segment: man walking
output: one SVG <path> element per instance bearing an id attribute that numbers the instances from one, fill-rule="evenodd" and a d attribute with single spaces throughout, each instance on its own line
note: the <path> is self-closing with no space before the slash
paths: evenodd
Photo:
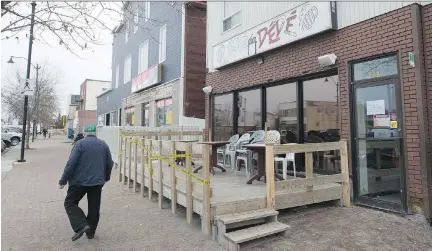
<path id="1" fill-rule="evenodd" d="M 64 204 L 65 209 L 75 234 L 72 238 L 72 242 L 78 239 L 85 233 L 89 239 L 93 239 L 99 220 L 100 208 L 102 187 L 110 178 L 113 163 L 110 151 L 108 146 L 104 141 L 99 139 L 95 136 L 96 130 L 96 125 L 86 125 L 84 129 L 86 137 L 78 141 L 74 146 L 65 167 L 64 172 L 59 182 L 60 188 L 62 190 L 68 181 L 69 185 Z M 83 211 L 78 205 L 80 201 L 87 193 L 88 204 L 88 215 L 86 216 Z"/>

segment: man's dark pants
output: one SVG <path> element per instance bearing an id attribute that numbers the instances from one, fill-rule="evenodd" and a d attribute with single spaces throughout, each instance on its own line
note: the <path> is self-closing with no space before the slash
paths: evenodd
<path id="1" fill-rule="evenodd" d="M 103 185 L 98 185 L 96 186 L 69 186 L 64 204 L 66 211 L 73 229 L 76 232 L 82 228 L 86 225 L 90 225 L 92 231 L 86 234 L 90 235 L 94 235 L 99 221 L 100 212 L 101 194 L 102 189 Z M 87 218 L 83 211 L 78 205 L 81 199 L 83 198 L 85 194 L 87 194 L 88 206 L 88 213 Z"/>

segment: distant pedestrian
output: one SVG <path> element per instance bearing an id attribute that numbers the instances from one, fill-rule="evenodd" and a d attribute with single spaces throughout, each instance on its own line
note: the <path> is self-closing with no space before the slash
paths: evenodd
<path id="1" fill-rule="evenodd" d="M 74 144 L 78 141 L 84 138 L 83 133 L 78 133 L 76 138 L 74 140 L 73 144 Z"/>
<path id="2" fill-rule="evenodd" d="M 46 139 L 46 138 L 48 131 L 45 127 L 43 130 L 43 135 L 45 139 Z"/>
<path id="3" fill-rule="evenodd" d="M 95 135 L 96 129 L 96 125 L 86 125 L 84 129 L 86 137 L 75 144 L 68 160 L 62 176 L 59 182 L 60 188 L 62 190 L 68 181 L 69 185 L 64 204 L 66 211 L 75 234 L 72 238 L 72 242 L 78 239 L 85 233 L 89 239 L 93 239 L 99 221 L 102 186 L 110 179 L 111 172 L 113 165 L 112 157 L 108 145 L 102 140 L 98 139 Z M 88 204 L 88 215 L 86 216 L 83 211 L 78 205 L 80 201 L 87 193 Z"/>

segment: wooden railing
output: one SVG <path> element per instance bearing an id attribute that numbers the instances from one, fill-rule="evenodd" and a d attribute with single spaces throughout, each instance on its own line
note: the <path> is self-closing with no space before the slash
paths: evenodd
<path id="1" fill-rule="evenodd" d="M 171 198 L 171 210 L 174 215 L 177 209 L 177 205 L 180 204 L 186 208 L 186 220 L 191 225 L 194 209 L 197 205 L 194 206 L 194 199 L 202 200 L 201 217 L 202 215 L 202 231 L 207 234 L 211 234 L 211 201 L 210 174 L 209 170 L 210 162 L 210 150 L 208 146 L 199 144 L 195 142 L 184 142 L 173 140 L 158 140 L 152 138 L 167 137 L 172 138 L 176 137 L 180 140 L 187 136 L 203 136 L 202 131 L 139 132 L 129 131 L 119 131 L 119 155 L 118 159 L 119 175 L 119 181 L 127 184 L 129 188 L 132 186 L 135 193 L 139 182 L 141 197 L 145 196 L 144 188 L 147 187 L 149 192 L 147 196 L 151 201 L 153 189 L 158 191 L 158 206 L 162 210 L 164 197 Z M 192 171 L 192 156 L 201 158 L 203 167 L 202 176 L 194 175 Z M 185 167 L 177 166 L 175 162 L 176 158 L 183 158 L 185 162 Z M 186 190 L 185 200 L 179 201 L 178 196 L 182 189 Z M 138 177 L 138 166 L 141 165 L 141 178 Z M 169 195 L 164 195 L 164 188 L 169 190 Z M 158 189 L 154 189 L 154 185 L 158 185 Z"/>
<path id="2" fill-rule="evenodd" d="M 275 168 L 274 157 L 276 154 L 297 153 L 305 153 L 305 164 L 306 178 L 289 179 L 275 182 L 275 178 L 266 178 L 267 200 L 267 208 L 276 208 L 276 193 L 282 191 L 292 189 L 304 188 L 306 192 L 312 192 L 315 186 L 333 183 L 340 183 L 342 187 L 341 202 L 343 206 L 350 206 L 350 188 L 348 164 L 347 149 L 347 143 L 345 139 L 337 142 L 316 143 L 289 145 L 274 145 L 266 144 L 266 177 L 274 177 Z M 318 176 L 314 177 L 313 170 L 313 152 L 324 152 L 326 151 L 340 151 L 340 155 L 341 173 L 339 174 Z"/>

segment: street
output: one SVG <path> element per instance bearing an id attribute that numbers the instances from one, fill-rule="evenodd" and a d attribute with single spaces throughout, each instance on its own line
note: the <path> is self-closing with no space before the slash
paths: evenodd
<path id="1" fill-rule="evenodd" d="M 2 250 L 148 250 L 223 250 L 217 243 L 207 239 L 201 232 L 197 222 L 196 227 L 191 227 L 186 224 L 183 216 L 174 217 L 169 210 L 160 211 L 156 204 L 134 194 L 118 182 L 116 176 L 117 172 L 113 171 L 112 179 L 104 188 L 102 198 L 101 217 L 95 239 L 89 241 L 85 236 L 75 242 L 70 241 L 73 233 L 63 206 L 63 202 L 67 189 L 59 190 L 58 181 L 62 173 L 65 162 L 71 149 L 71 145 L 63 136 L 44 140 L 38 140 L 31 146 L 36 149 L 26 151 L 26 157 L 27 163 L 16 165 L 6 176 L 2 181 Z M 87 201 L 83 198 L 81 206 L 85 212 Z"/>

